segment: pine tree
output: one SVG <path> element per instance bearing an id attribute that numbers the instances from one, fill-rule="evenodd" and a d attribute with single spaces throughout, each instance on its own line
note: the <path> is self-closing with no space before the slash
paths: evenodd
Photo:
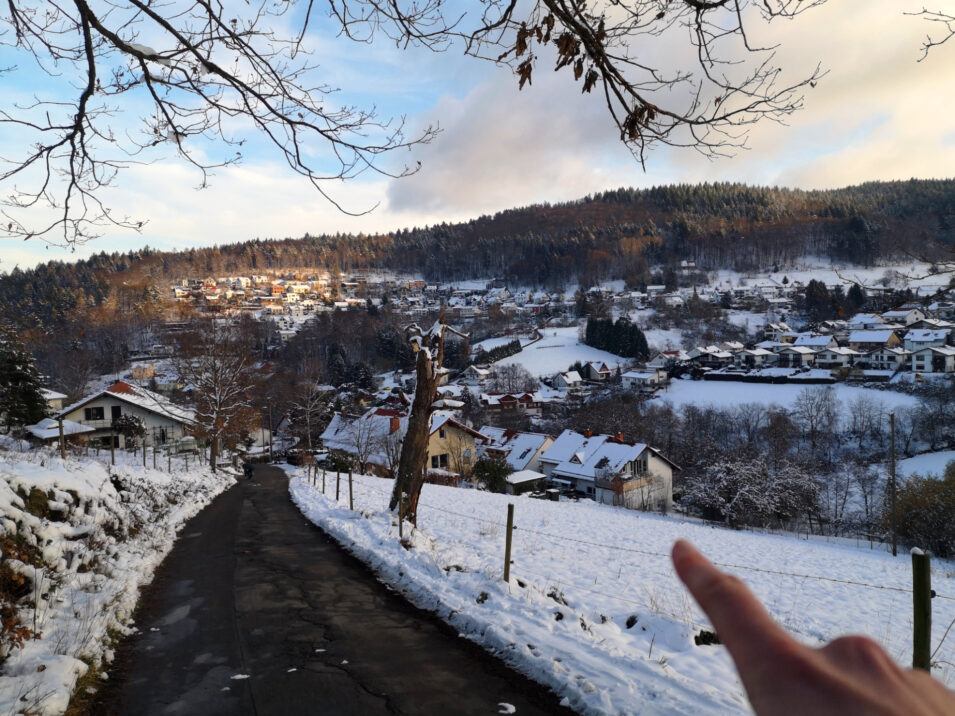
<path id="1" fill-rule="evenodd" d="M 48 407 L 42 391 L 41 378 L 32 355 L 28 352 L 14 332 L 9 329 L 0 329 L 0 429 L 5 435 L 13 429 L 36 423 L 47 415 Z"/>

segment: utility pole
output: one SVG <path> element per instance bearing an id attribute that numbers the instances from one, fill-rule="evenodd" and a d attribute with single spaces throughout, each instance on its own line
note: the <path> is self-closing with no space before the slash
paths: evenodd
<path id="1" fill-rule="evenodd" d="M 895 417 L 894 412 L 889 414 L 890 422 L 890 513 L 892 555 L 897 557 L 897 525 L 896 502 L 897 489 L 896 476 L 896 451 L 895 428 Z"/>
<path id="2" fill-rule="evenodd" d="M 59 417 L 57 420 L 58 424 L 59 436 L 59 440 L 60 454 L 62 459 L 66 460 L 66 452 L 64 430 L 63 418 Z"/>
<path id="3" fill-rule="evenodd" d="M 268 401 L 269 431 L 269 458 L 270 462 L 274 462 L 273 443 L 273 432 L 272 409 L 272 400 L 269 396 Z"/>

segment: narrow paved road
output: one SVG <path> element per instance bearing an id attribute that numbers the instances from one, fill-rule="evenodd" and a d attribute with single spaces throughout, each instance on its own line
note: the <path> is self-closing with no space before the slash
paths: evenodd
<path id="1" fill-rule="evenodd" d="M 288 496 L 286 475 L 278 468 L 259 466 L 251 480 L 244 480 L 222 495 L 185 527 L 176 545 L 145 592 L 135 619 L 140 633 L 122 644 L 108 681 L 88 711 L 94 714 L 283 714 L 492 714 L 510 710 L 500 704 L 511 704 L 519 715 L 564 713 L 553 694 L 517 674 L 457 635 L 433 616 L 416 609 L 378 582 L 372 574 L 301 515 Z"/>

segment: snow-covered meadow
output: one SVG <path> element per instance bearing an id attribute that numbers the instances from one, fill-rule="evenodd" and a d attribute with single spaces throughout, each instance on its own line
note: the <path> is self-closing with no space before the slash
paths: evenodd
<path id="1" fill-rule="evenodd" d="M 747 713 L 749 708 L 729 657 L 721 646 L 696 646 L 693 639 L 708 623 L 674 575 L 667 553 L 679 536 L 691 540 L 713 559 L 748 582 L 779 621 L 806 643 L 815 646 L 844 633 L 865 633 L 877 639 L 903 665 L 911 660 L 911 567 L 907 553 L 895 558 L 879 550 L 715 528 L 676 518 L 639 513 L 588 502 L 557 503 L 426 484 L 419 507 L 420 528 L 410 534 L 410 550 L 400 546 L 395 518 L 386 508 L 391 481 L 365 476 L 354 477 L 355 512 L 348 510 L 348 491 L 343 482 L 339 503 L 334 500 L 334 473 L 327 474 L 326 495 L 303 479 L 301 471 L 292 470 L 291 497 L 307 515 L 417 605 L 439 614 L 465 638 L 475 641 L 532 678 L 554 689 L 572 708 L 585 713 Z M 955 619 L 955 564 L 936 560 L 933 569 L 933 648 L 940 643 L 946 626 Z M 934 657 L 943 663 L 935 673 L 950 685 L 955 685 L 955 638 L 949 635 Z M 510 583 L 502 582 L 507 503 L 516 504 Z"/>
<path id="2" fill-rule="evenodd" d="M 608 352 L 585 345 L 579 340 L 579 327 L 574 326 L 559 328 L 546 328 L 541 330 L 541 340 L 525 345 L 521 352 L 497 362 L 496 365 L 520 364 L 534 376 L 545 377 L 568 370 L 570 366 L 576 362 L 605 362 L 611 369 L 629 364 L 629 360 Z"/>
<path id="3" fill-rule="evenodd" d="M 768 406 L 773 404 L 790 409 L 801 392 L 807 389 L 814 390 L 820 389 L 819 385 L 801 385 L 794 383 L 779 384 L 724 381 L 672 380 L 666 389 L 657 394 L 657 399 L 671 403 L 675 408 L 689 404 L 708 405 L 724 408 L 729 408 L 749 403 L 758 403 Z M 911 395 L 891 390 L 883 390 L 838 383 L 832 385 L 836 399 L 843 407 L 848 403 L 862 397 L 881 403 L 889 410 L 912 407 L 918 404 L 918 399 Z"/>
<path id="4" fill-rule="evenodd" d="M 214 497 L 235 482 L 230 475 L 194 465 L 188 470 L 174 460 L 172 473 L 142 467 L 133 457 L 118 453 L 119 464 L 112 468 L 102 459 L 74 457 L 64 461 L 47 451 L 22 453 L 0 452 L 0 540 L 3 546 L 1 570 L 28 592 L 14 605 L 6 606 L 34 636 L 27 636 L 21 647 L 6 645 L 0 670 L 0 713 L 61 714 L 66 708 L 78 679 L 86 674 L 90 665 L 111 661 L 111 636 L 128 632 L 141 585 L 146 584 L 173 544 L 178 530 Z"/>

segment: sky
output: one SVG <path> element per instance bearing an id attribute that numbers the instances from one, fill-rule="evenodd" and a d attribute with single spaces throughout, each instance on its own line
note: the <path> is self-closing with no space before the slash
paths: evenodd
<path id="1" fill-rule="evenodd" d="M 438 54 L 424 50 L 401 51 L 385 39 L 359 44 L 338 37 L 330 20 L 322 17 L 304 43 L 313 52 L 317 79 L 341 90 L 330 98 L 404 120 L 410 135 L 430 125 L 441 129 L 434 141 L 387 158 L 383 167 L 421 166 L 415 175 L 398 180 L 369 172 L 348 182 L 331 182 L 322 187 L 355 216 L 346 215 L 324 200 L 309 184 L 283 166 L 282 159 L 251 135 L 241 164 L 214 172 L 207 188 L 199 190 L 200 174 L 175 158 L 123 171 L 105 198 L 108 205 L 146 222 L 140 232 L 117 229 L 72 250 L 53 244 L 0 237 L 0 272 L 53 259 L 69 260 L 95 253 L 151 247 L 166 249 L 339 232 L 368 233 L 463 220 L 522 205 L 570 200 L 618 186 L 644 187 L 680 182 L 729 181 L 804 188 L 833 188 L 873 180 L 952 177 L 955 164 L 955 107 L 950 68 L 955 60 L 955 39 L 918 63 L 928 23 L 903 12 L 921 10 L 919 2 L 849 3 L 832 0 L 789 21 L 768 25 L 753 22 L 752 44 L 777 45 L 776 61 L 789 79 L 808 75 L 818 63 L 828 74 L 806 92 L 804 108 L 780 124 L 762 121 L 750 130 L 746 148 L 730 158 L 710 159 L 690 149 L 660 148 L 650 153 L 644 169 L 621 143 L 598 93 L 583 95 L 567 74 L 539 67 L 530 86 L 520 90 L 510 69 L 464 57 L 458 47 Z M 36 92 L 58 92 L 57 83 L 24 65 L 0 82 L 0 108 L 9 109 Z M 645 48 L 663 67 L 686 56 L 686 43 L 670 42 Z M 115 119 L 118 128 L 132 126 L 146 105 L 135 106 Z M 0 135 L 0 156 L 11 156 L 18 137 Z M 0 67 L 15 63 L 1 52 Z"/>

